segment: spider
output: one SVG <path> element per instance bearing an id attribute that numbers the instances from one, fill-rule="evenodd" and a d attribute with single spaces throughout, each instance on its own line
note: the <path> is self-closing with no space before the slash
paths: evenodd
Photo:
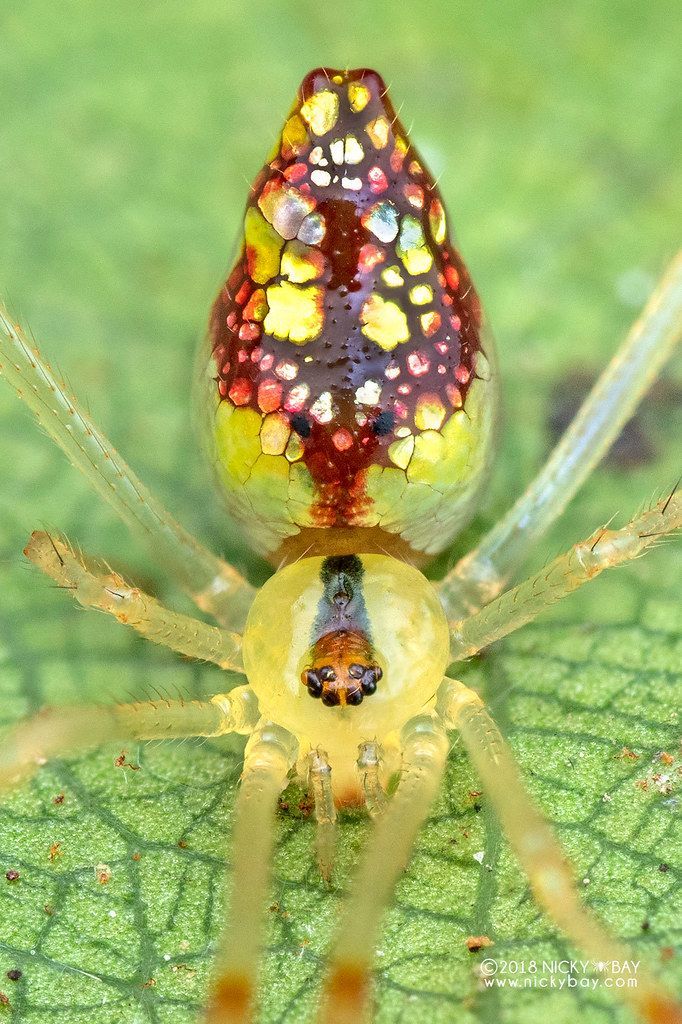
<path id="1" fill-rule="evenodd" d="M 458 731 L 540 906 L 582 952 L 607 964 L 628 954 L 580 901 L 571 872 L 553 834 L 528 794 L 508 746 L 477 693 L 449 674 L 449 668 L 526 623 L 601 571 L 634 558 L 682 524 L 682 503 L 675 491 L 619 529 L 601 528 L 532 577 L 510 588 L 510 578 L 615 440 L 680 337 L 682 260 L 679 256 L 538 476 L 499 523 L 436 585 L 415 567 L 446 547 L 471 517 L 487 478 L 494 446 L 497 373 L 478 298 L 462 258 L 449 239 L 446 214 L 438 189 L 395 114 L 382 79 L 374 71 L 317 69 L 305 78 L 276 146 L 250 190 L 239 257 L 213 307 L 196 375 L 210 457 L 227 504 L 254 549 L 269 558 L 277 570 L 259 591 L 186 532 L 138 479 L 5 313 L 0 313 L 0 370 L 58 445 L 127 524 L 142 531 L 195 603 L 216 625 L 175 612 L 46 532 L 34 532 L 24 553 L 83 606 L 105 610 L 155 643 L 245 674 L 248 682 L 203 702 L 164 701 L 46 710 L 8 732 L 0 749 L 0 787 L 15 786 L 48 758 L 113 742 L 237 733 L 248 736 L 235 816 L 232 888 L 203 1020 L 209 1024 L 246 1024 L 257 1010 L 257 970 L 279 795 L 293 775 L 310 786 L 314 800 L 318 864 L 325 879 L 332 872 L 337 808 L 363 803 L 374 821 L 328 958 L 319 1021 L 328 1024 L 367 1020 L 372 1010 L 371 966 L 382 915 L 441 781 L 451 731 Z M 638 974 L 638 988 L 616 989 L 649 1024 L 682 1021 L 682 1011 L 646 971 Z M 390 798 L 386 780 L 398 778 Z"/>

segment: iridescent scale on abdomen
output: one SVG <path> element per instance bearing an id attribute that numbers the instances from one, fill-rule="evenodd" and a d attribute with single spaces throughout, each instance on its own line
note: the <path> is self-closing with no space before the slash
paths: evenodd
<path id="1" fill-rule="evenodd" d="M 320 69 L 306 77 L 274 153 L 255 180 L 245 215 L 242 251 L 214 305 L 209 330 L 210 359 L 207 380 L 213 454 L 228 505 L 258 552 L 277 559 L 312 550 L 322 553 L 380 550 L 431 554 L 444 548 L 469 515 L 487 468 L 495 406 L 489 343 L 482 340 L 480 304 L 464 263 L 448 239 L 445 210 L 435 184 L 394 113 L 381 78 L 375 72 Z"/>

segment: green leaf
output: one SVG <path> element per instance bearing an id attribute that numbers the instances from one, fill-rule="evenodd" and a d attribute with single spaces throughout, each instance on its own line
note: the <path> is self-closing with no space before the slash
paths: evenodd
<path id="1" fill-rule="evenodd" d="M 471 542 L 533 475 L 551 445 L 550 418 L 565 419 L 577 373 L 595 375 L 613 350 L 671 251 L 670 224 L 680 221 L 680 169 L 676 158 L 674 104 L 680 85 L 674 35 L 677 7 L 666 0 L 645 13 L 639 4 L 502 4 L 333 6 L 222 5 L 50 4 L 31 0 L 4 17 L 0 93 L 6 101 L 0 131 L 3 234 L 0 289 L 132 464 L 189 527 L 261 581 L 265 574 L 223 520 L 192 436 L 189 397 L 193 347 L 229 256 L 246 187 L 272 141 L 304 71 L 322 61 L 374 65 L 387 76 L 416 141 L 436 172 L 498 336 L 507 415 L 497 472 L 479 519 L 458 547 Z M 127 758 L 141 770 L 114 767 L 116 748 L 52 763 L 0 805 L 0 988 L 10 1000 L 0 1019 L 27 1024 L 191 1024 L 201 1007 L 221 915 L 240 743 L 133 746 Z M 680 549 L 675 544 L 595 583 L 467 667 L 461 677 L 481 687 L 519 759 L 530 788 L 555 824 L 591 907 L 673 986 L 680 971 L 667 952 L 679 939 L 679 836 L 674 831 L 679 759 L 664 765 L 661 751 L 677 756 L 682 680 L 680 650 Z M 496 958 L 530 963 L 576 956 L 537 909 L 464 755 L 456 743 L 443 792 L 396 894 L 380 943 L 378 1023 L 518 1021 L 629 1021 L 606 990 L 481 989 L 466 937 L 488 935 Z M 127 534 L 32 424 L 8 389 L 0 391 L 0 727 L 51 702 L 106 701 L 167 691 L 200 696 L 225 687 L 219 670 L 184 662 L 135 638 L 102 616 L 82 613 L 22 561 L 21 550 L 32 528 L 54 527 L 180 608 L 187 607 L 142 545 Z M 292 1024 L 312 1019 L 324 952 L 367 824 L 359 814 L 343 819 L 338 870 L 331 891 L 320 883 L 312 858 L 313 826 L 293 792 L 281 817 L 264 982 L 263 1020 Z M 616 513 L 624 516 L 679 476 L 680 360 L 646 402 L 635 433 L 589 483 L 533 560 L 536 566 Z M 365 44 L 348 47 L 361 22 Z"/>

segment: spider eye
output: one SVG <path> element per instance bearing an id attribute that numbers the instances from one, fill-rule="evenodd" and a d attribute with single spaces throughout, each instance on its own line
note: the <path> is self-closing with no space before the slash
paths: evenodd
<path id="1" fill-rule="evenodd" d="M 322 693 L 321 698 L 322 703 L 328 707 L 340 705 L 340 696 L 337 690 L 327 690 Z"/>
<path id="2" fill-rule="evenodd" d="M 302 681 L 307 688 L 311 696 L 318 699 L 321 696 L 323 688 L 322 683 L 317 673 L 313 670 L 307 670 L 303 675 Z"/>

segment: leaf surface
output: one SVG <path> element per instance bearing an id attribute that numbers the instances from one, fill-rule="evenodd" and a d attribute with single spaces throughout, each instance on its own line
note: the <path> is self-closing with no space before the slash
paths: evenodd
<path id="1" fill-rule="evenodd" d="M 352 11 L 264 5 L 89 5 L 88 10 L 30 0 L 6 19 L 0 92 L 10 103 L 0 125 L 3 235 L 0 288 L 116 444 L 187 525 L 260 582 L 266 575 L 222 519 L 192 434 L 189 398 L 193 347 L 229 256 L 246 186 L 277 131 L 302 74 L 320 61 L 374 65 L 388 77 L 417 143 L 436 172 L 498 336 L 506 418 L 497 471 L 478 520 L 459 544 L 460 551 L 500 514 L 540 464 L 581 390 L 608 358 L 672 251 L 670 224 L 679 222 L 680 172 L 674 145 L 674 101 L 680 82 L 672 31 L 678 9 L 666 0 L 644 15 L 636 4 L 556 7 L 526 0 L 520 5 L 439 5 L 351 4 Z M 114 767 L 117 748 L 52 763 L 0 805 L 0 988 L 10 1000 L 0 1019 L 27 1024 L 192 1024 L 202 1004 L 229 866 L 229 834 L 240 761 L 240 742 L 133 746 L 126 759 L 141 770 Z M 681 695 L 680 548 L 673 543 L 586 589 L 461 671 L 464 681 L 481 687 L 517 755 L 530 788 L 555 824 L 591 907 L 674 987 L 680 971 L 670 952 L 680 938 L 679 833 L 675 829 Z M 485 934 L 497 960 L 542 964 L 577 956 L 538 911 L 460 746 L 454 743 L 443 792 L 396 894 L 380 942 L 378 1024 L 565 1021 L 624 1022 L 631 1019 L 602 988 L 482 988 L 465 938 Z M 180 608 L 188 608 L 148 552 L 119 525 L 29 420 L 7 388 L 0 389 L 0 727 L 49 703 L 116 700 L 165 693 L 199 696 L 225 688 L 220 671 L 182 661 L 138 639 L 104 617 L 83 613 L 23 562 L 20 552 L 32 528 L 55 528 Z M 263 1021 L 296 1024 L 312 1019 L 323 956 L 367 822 L 350 814 L 342 822 L 338 871 L 331 891 L 322 886 L 312 860 L 313 825 L 294 791 L 280 820 L 264 976 Z M 682 421 L 678 357 L 612 458 L 588 484 L 533 559 L 535 567 L 618 512 L 624 517 L 678 477 Z M 348 50 L 351 14 L 363 17 L 363 48 Z"/>

